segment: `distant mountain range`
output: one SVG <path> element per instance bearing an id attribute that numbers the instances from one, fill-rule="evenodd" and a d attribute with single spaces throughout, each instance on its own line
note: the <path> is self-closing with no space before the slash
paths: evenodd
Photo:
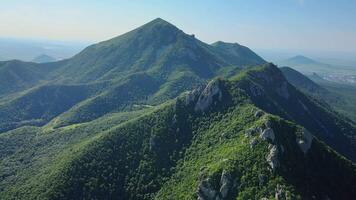
<path id="1" fill-rule="evenodd" d="M 236 43 L 217 42 L 209 45 L 182 31 L 165 20 L 158 18 L 136 29 L 115 38 L 89 46 L 71 58 L 55 62 L 43 63 L 24 62 L 16 60 L 0 62 L 0 198 L 5 199 L 196 199 L 204 200 L 247 199 L 349 199 L 356 195 L 356 123 L 335 111 L 328 101 L 341 101 L 337 96 L 290 68 L 280 68 L 267 62 L 248 48 Z M 291 61 L 307 63 L 311 61 L 303 57 L 296 57 Z"/>
<path id="2" fill-rule="evenodd" d="M 299 55 L 277 63 L 281 66 L 286 66 L 291 67 L 307 75 L 311 75 L 315 73 L 324 79 L 330 81 L 338 83 L 348 84 L 355 85 L 356 83 L 356 66 L 345 66 L 341 65 L 337 66 L 323 63 L 314 60 L 304 56 Z"/>
<path id="3" fill-rule="evenodd" d="M 36 57 L 42 54 L 50 55 L 58 59 L 65 59 L 71 57 L 79 52 L 86 47 L 86 46 L 91 43 L 85 42 L 57 41 L 51 40 L 41 40 L 27 39 L 5 38 L 0 38 L 0 61 L 14 60 L 31 61 Z"/>

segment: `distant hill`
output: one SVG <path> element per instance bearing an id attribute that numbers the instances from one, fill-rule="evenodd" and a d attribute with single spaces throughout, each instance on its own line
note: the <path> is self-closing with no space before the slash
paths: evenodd
<path id="1" fill-rule="evenodd" d="M 52 62 L 56 61 L 56 59 L 52 57 L 45 54 L 42 54 L 38 56 L 33 59 L 32 62 L 39 63 L 43 63 Z"/>
<path id="2" fill-rule="evenodd" d="M 296 56 L 289 59 L 277 62 L 279 66 L 287 66 L 297 70 L 300 72 L 309 76 L 315 73 L 319 75 L 323 79 L 334 82 L 339 83 L 355 85 L 356 83 L 356 66 L 349 66 L 339 65 L 337 66 L 324 63 L 313 60 L 304 56 Z"/>
<path id="3" fill-rule="evenodd" d="M 288 65 L 301 65 L 322 64 L 312 59 L 301 55 L 298 55 L 296 56 L 283 61 L 283 63 L 286 63 Z"/>
<path id="4" fill-rule="evenodd" d="M 312 78 L 311 79 L 297 71 L 291 68 L 287 67 L 283 67 L 279 69 L 283 72 L 283 74 L 290 83 L 300 90 L 314 98 L 315 98 L 319 101 L 323 102 L 326 106 L 330 105 L 339 112 L 349 117 L 356 122 L 356 111 L 354 103 L 356 99 L 356 90 L 354 87 L 325 80 L 320 77 L 315 73 L 308 77 Z"/>

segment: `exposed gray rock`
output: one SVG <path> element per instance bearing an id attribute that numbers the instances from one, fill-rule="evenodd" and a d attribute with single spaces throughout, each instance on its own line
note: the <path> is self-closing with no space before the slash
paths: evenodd
<path id="1" fill-rule="evenodd" d="M 245 136 L 248 137 L 254 136 L 256 134 L 261 133 L 262 129 L 258 127 L 254 127 L 247 129 L 245 132 Z"/>
<path id="2" fill-rule="evenodd" d="M 210 182 L 210 180 L 209 178 L 202 181 L 201 181 L 198 187 L 198 200 L 216 200 L 217 195 L 218 197 L 218 192 L 213 188 Z"/>
<path id="3" fill-rule="evenodd" d="M 231 177 L 231 176 L 227 171 L 223 170 L 221 177 L 220 184 L 221 188 L 220 186 L 220 195 L 222 199 L 225 199 L 227 197 L 232 184 Z"/>
<path id="4" fill-rule="evenodd" d="M 220 88 L 220 81 L 218 80 L 214 80 L 210 82 L 209 82 L 205 89 L 202 92 L 199 97 L 194 109 L 196 110 L 194 111 L 206 111 L 213 103 L 215 95 L 216 96 L 218 96 L 218 100 L 221 101 L 222 97 L 222 92 Z"/>
<path id="5" fill-rule="evenodd" d="M 278 149 L 276 145 L 272 145 L 270 144 L 268 148 L 269 149 L 269 153 L 266 158 L 266 159 L 272 170 L 273 171 L 277 168 L 279 167 L 278 152 L 279 154 Z"/>
<path id="6" fill-rule="evenodd" d="M 264 114 L 264 112 L 260 110 L 259 110 L 255 112 L 254 116 L 257 118 L 259 118 L 263 116 Z"/>
<path id="7" fill-rule="evenodd" d="M 258 177 L 259 181 L 259 185 L 261 186 L 266 182 L 266 178 L 267 179 L 265 175 L 261 174 L 260 173 Z"/>
<path id="8" fill-rule="evenodd" d="M 176 124 L 177 122 L 177 114 L 174 114 L 172 121 L 173 124 Z"/>
<path id="9" fill-rule="evenodd" d="M 151 150 L 153 150 L 155 148 L 156 144 L 155 138 L 153 137 L 151 137 L 149 141 L 150 149 Z"/>
<path id="10" fill-rule="evenodd" d="M 313 138 L 312 134 L 307 130 L 304 127 L 301 133 L 301 136 L 300 136 L 296 138 L 296 141 L 299 147 L 303 153 L 307 153 L 311 146 Z"/>
<path id="11" fill-rule="evenodd" d="M 277 185 L 275 193 L 275 199 L 278 200 L 287 200 L 291 199 L 286 192 L 283 186 L 282 186 L 278 184 Z"/>
<path id="12" fill-rule="evenodd" d="M 257 143 L 257 139 L 255 138 L 253 138 L 250 142 L 250 148 L 254 148 L 254 147 Z"/>
<path id="13" fill-rule="evenodd" d="M 266 122 L 264 123 L 267 128 L 271 128 L 272 126 L 272 121 L 270 120 L 266 120 L 268 121 L 264 121 Z"/>
<path id="14" fill-rule="evenodd" d="M 199 97 L 200 93 L 202 92 L 203 88 L 202 86 L 199 87 L 189 92 L 186 96 L 185 103 L 187 105 L 189 105 L 196 102 Z"/>
<path id="15" fill-rule="evenodd" d="M 274 132 L 272 128 L 267 128 L 260 134 L 260 138 L 264 139 L 262 140 L 266 140 L 268 139 L 273 142 L 275 141 L 275 136 Z"/>

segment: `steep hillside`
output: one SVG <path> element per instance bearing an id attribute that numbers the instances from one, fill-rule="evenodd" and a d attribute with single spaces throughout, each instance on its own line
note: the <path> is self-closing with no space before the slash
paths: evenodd
<path id="1" fill-rule="evenodd" d="M 40 81 L 45 79 L 47 74 L 52 71 L 55 70 L 58 64 L 45 65 L 41 65 L 29 62 L 24 62 L 17 60 L 13 60 L 9 61 L 4 61 L 0 62 L 0 98 L 14 92 L 29 88 L 34 85 L 39 84 Z"/>
<path id="2" fill-rule="evenodd" d="M 74 57 L 63 61 L 38 65 L 31 63 L 24 63 L 23 67 L 16 72 L 12 73 L 14 78 L 31 69 L 28 73 L 22 76 L 31 80 L 21 81 L 25 87 L 5 102 L 0 100 L 0 113 L 8 113 L 0 117 L 0 132 L 24 125 L 43 125 L 56 116 L 55 124 L 61 126 L 91 121 L 108 113 L 131 109 L 135 104 L 150 105 L 157 105 L 197 86 L 217 76 L 230 76 L 245 67 L 265 63 L 265 61 L 247 48 L 237 44 L 219 43 L 212 45 L 205 44 L 191 35 L 186 34 L 170 23 L 158 18 L 132 31 L 112 39 L 90 46 Z M 76 87 L 73 99 L 60 101 L 60 97 L 72 93 L 71 88 Z M 0 73 L 0 81 L 8 82 L 8 75 Z M 86 91 L 94 85 L 98 89 Z M 31 87 L 35 87 L 28 91 L 22 91 Z M 12 87 L 4 86 L 4 90 Z M 49 91 L 48 87 L 55 87 Z M 33 102 L 40 102 L 41 106 Z M 36 69 L 35 74 L 32 69 Z M 22 108 L 22 104 L 27 106 Z"/>
<path id="3" fill-rule="evenodd" d="M 285 78 L 280 70 L 272 64 L 242 73 L 235 77 L 238 81 L 238 87 L 243 88 L 248 94 L 254 103 L 255 105 L 268 112 L 279 116 L 285 119 L 291 120 L 303 126 L 314 133 L 314 134 L 340 153 L 352 160 L 356 160 L 356 149 L 355 124 L 341 116 L 328 106 L 326 106 L 316 100 L 305 95 L 290 84 Z"/>
<path id="4" fill-rule="evenodd" d="M 252 104 L 255 100 L 248 95 L 249 91 L 242 87 L 246 81 L 251 81 L 253 75 L 257 73 L 260 78 L 270 72 L 278 69 L 273 66 L 268 66 L 254 71 L 250 71 L 239 78 L 230 81 L 218 79 L 211 82 L 205 86 L 183 95 L 173 101 L 133 117 L 124 123 L 117 121 L 113 123 L 105 119 L 86 124 L 45 131 L 50 127 L 27 130 L 23 128 L 0 135 L 0 142 L 14 141 L 26 132 L 36 135 L 38 139 L 27 139 L 21 149 L 14 148 L 0 150 L 2 157 L 0 165 L 2 180 L 0 194 L 6 199 L 16 198 L 39 199 L 221 199 L 260 199 L 264 198 L 293 199 L 349 199 L 355 195 L 356 177 L 356 167 L 349 161 L 343 158 L 313 136 L 303 127 L 266 113 Z M 61 145 L 74 141 L 71 145 Z M 49 158 L 55 151 L 55 157 Z M 95 126 L 94 131 L 88 131 Z"/>
<path id="5" fill-rule="evenodd" d="M 227 50 L 226 46 L 215 45 L 211 46 L 200 41 L 193 35 L 188 35 L 173 25 L 159 18 L 154 20 L 136 29 L 118 37 L 90 46 L 74 57 L 60 71 L 60 75 L 64 75 L 66 79 L 72 79 L 69 81 L 82 82 L 113 79 L 133 73 L 145 71 L 162 79 L 166 79 L 176 72 L 189 71 L 199 77 L 206 78 L 213 78 L 222 67 L 231 66 L 240 67 L 246 65 L 252 65 L 265 63 L 265 61 L 247 48 L 242 46 L 233 45 L 233 50 Z"/>
<path id="6" fill-rule="evenodd" d="M 317 81 L 317 83 L 314 82 L 307 77 L 292 68 L 286 67 L 279 68 L 288 81 L 290 83 L 298 89 L 322 102 L 326 102 L 323 104 L 327 107 L 326 103 L 331 106 L 337 111 L 347 116 L 356 121 L 356 112 L 355 108 L 354 103 L 356 99 L 355 94 L 356 90 L 351 86 L 336 83 L 320 79 L 316 74 L 312 75 L 313 80 Z"/>

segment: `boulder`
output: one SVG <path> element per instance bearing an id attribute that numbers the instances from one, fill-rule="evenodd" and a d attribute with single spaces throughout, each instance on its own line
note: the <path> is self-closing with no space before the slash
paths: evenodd
<path id="1" fill-rule="evenodd" d="M 210 182 L 211 181 L 209 178 L 200 182 L 197 193 L 198 193 L 198 200 L 215 200 L 218 195 L 218 193 L 212 186 Z"/>
<path id="2" fill-rule="evenodd" d="M 227 197 L 232 184 L 231 177 L 231 176 L 228 172 L 224 170 L 222 173 L 220 183 L 220 195 L 222 199 L 225 199 Z"/>
<path id="3" fill-rule="evenodd" d="M 274 170 L 279 167 L 278 152 L 279 154 L 278 149 L 276 145 L 272 145 L 270 144 L 268 148 L 269 149 L 269 153 L 266 158 L 266 159 L 272 170 L 272 171 L 276 171 Z"/>
<path id="4" fill-rule="evenodd" d="M 218 80 L 212 80 L 214 81 L 210 81 L 200 95 L 194 109 L 196 110 L 194 111 L 201 111 L 203 112 L 207 110 L 214 102 L 214 97 L 216 97 L 217 96 L 219 101 L 221 101 L 222 97 L 222 92 L 220 88 L 220 81 Z"/>
<path id="5" fill-rule="evenodd" d="M 264 114 L 264 112 L 260 110 L 259 110 L 255 112 L 254 116 L 257 118 L 259 118 L 263 116 Z"/>
<path id="6" fill-rule="evenodd" d="M 257 139 L 255 138 L 253 138 L 250 142 L 250 148 L 254 148 L 254 147 L 257 143 Z"/>
<path id="7" fill-rule="evenodd" d="M 275 140 L 275 136 L 274 132 L 272 128 L 267 128 L 260 134 L 260 138 L 262 138 L 264 140 L 268 140 L 268 139 L 272 142 L 276 141 Z"/>
<path id="8" fill-rule="evenodd" d="M 306 154 L 310 148 L 312 143 L 313 137 L 311 133 L 307 130 L 304 127 L 301 133 L 301 135 L 296 138 L 296 141 L 299 147 L 304 154 Z"/>

